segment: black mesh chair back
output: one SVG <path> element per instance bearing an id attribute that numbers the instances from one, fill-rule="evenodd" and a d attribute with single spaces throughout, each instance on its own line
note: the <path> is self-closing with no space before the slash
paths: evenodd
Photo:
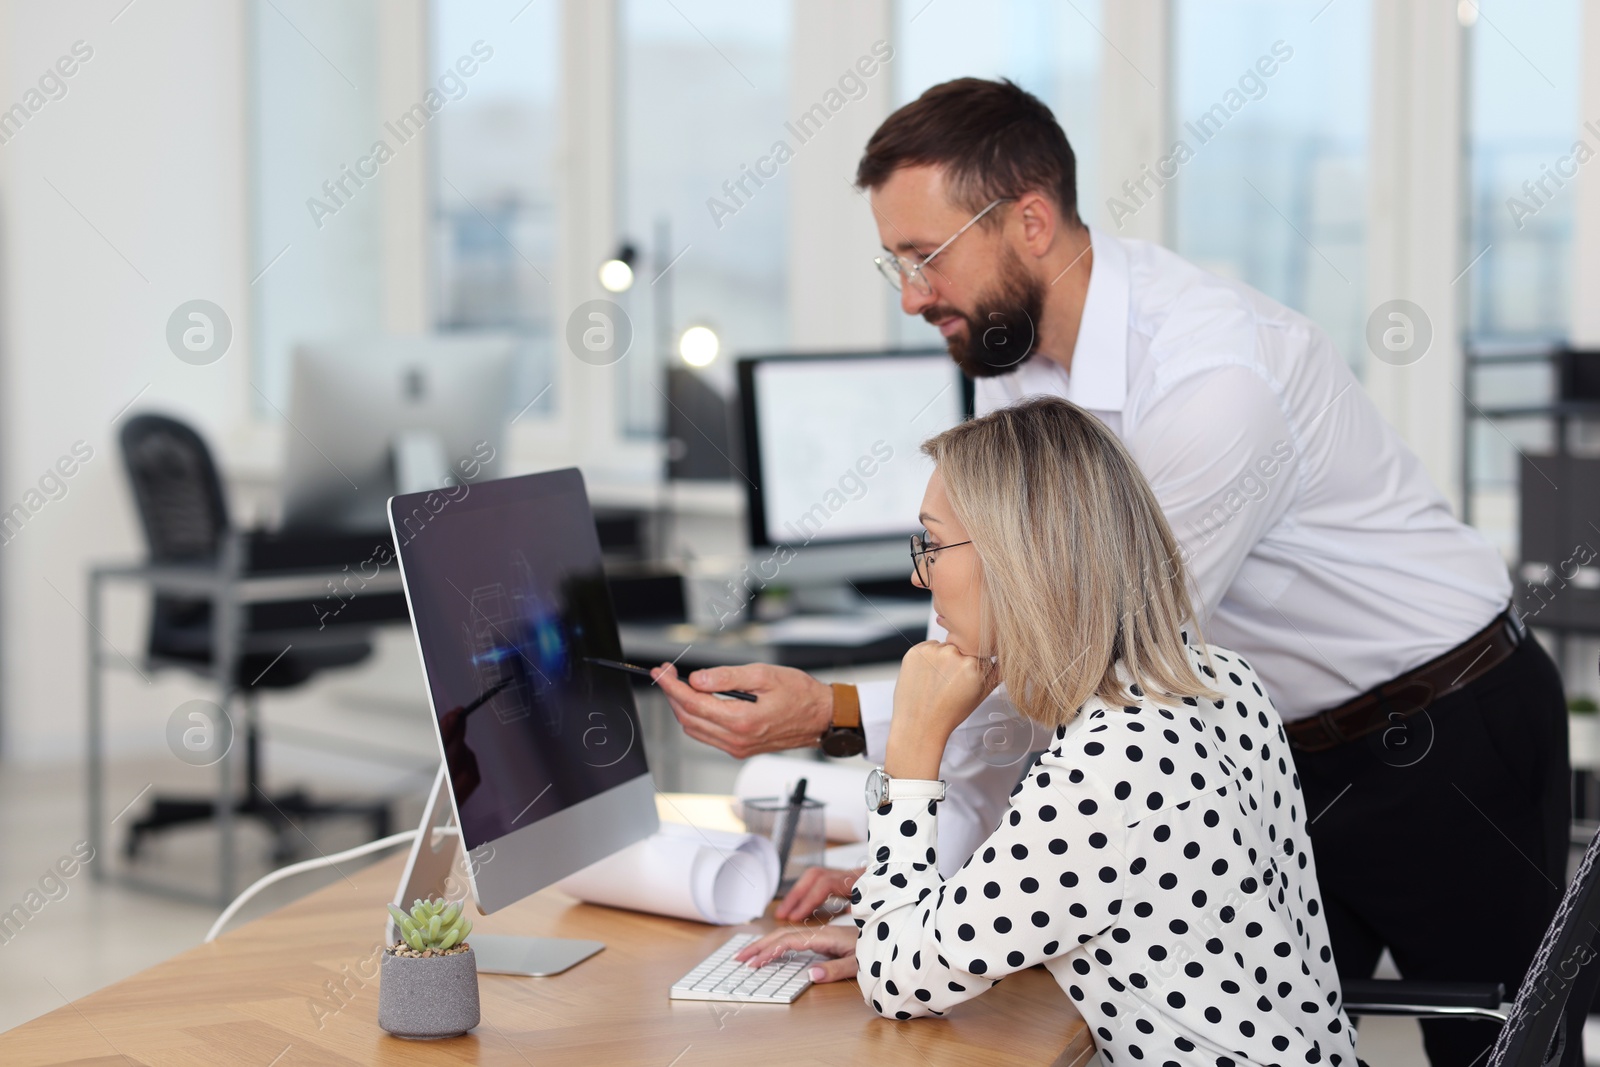
<path id="1" fill-rule="evenodd" d="M 1581 1043 L 1581 1024 L 1588 1011 L 1600 973 L 1594 962 L 1600 925 L 1600 832 L 1592 839 L 1518 991 L 1513 1007 L 1488 1060 L 1488 1067 L 1543 1067 L 1560 1063 L 1583 1063 L 1581 1048 L 1568 1047 Z"/>
<path id="2" fill-rule="evenodd" d="M 221 482 L 205 442 L 188 426 L 166 416 L 146 414 L 129 419 L 120 436 L 124 460 L 153 562 L 178 562 L 214 558 L 229 522 Z"/>
<path id="3" fill-rule="evenodd" d="M 221 482 L 207 445 L 191 427 L 166 416 L 147 414 L 130 418 L 120 434 L 123 456 L 152 563 L 201 562 L 216 559 L 228 527 L 227 509 Z M 195 658 L 193 633 L 210 625 L 210 606 L 206 601 L 157 596 L 154 605 L 150 635 L 151 656 L 175 655 Z"/>

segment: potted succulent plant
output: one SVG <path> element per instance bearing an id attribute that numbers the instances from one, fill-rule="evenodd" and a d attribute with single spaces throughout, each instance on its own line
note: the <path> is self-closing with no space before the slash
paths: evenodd
<path id="1" fill-rule="evenodd" d="M 381 965 L 378 1013 L 379 1026 L 395 1036 L 413 1039 L 430 1039 L 457 1036 L 475 1027 L 481 1019 L 475 955 L 465 939 L 471 928 L 460 902 L 416 900 L 409 914 L 392 904 L 388 906 L 400 938 L 384 952 Z"/>

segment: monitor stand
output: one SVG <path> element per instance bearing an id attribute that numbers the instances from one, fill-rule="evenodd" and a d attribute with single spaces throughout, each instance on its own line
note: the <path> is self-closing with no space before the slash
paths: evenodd
<path id="1" fill-rule="evenodd" d="M 471 892 L 467 863 L 473 861 L 462 855 L 460 834 L 453 821 L 446 770 L 442 761 L 394 898 L 395 905 L 405 910 L 417 899 L 437 898 L 465 901 Z M 479 972 L 525 976 L 546 976 L 558 974 L 604 949 L 604 942 L 575 939 L 476 934 L 469 936 Z M 387 926 L 387 944 L 392 945 L 399 937 L 392 918 Z"/>

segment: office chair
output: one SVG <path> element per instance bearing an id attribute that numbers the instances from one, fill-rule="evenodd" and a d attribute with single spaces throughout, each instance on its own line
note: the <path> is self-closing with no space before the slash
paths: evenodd
<path id="1" fill-rule="evenodd" d="M 1504 987 L 1497 983 L 1437 982 L 1375 979 L 1341 981 L 1345 1010 L 1349 1016 L 1381 1015 L 1423 1018 L 1483 1018 L 1504 1023 L 1484 1067 L 1547 1067 L 1583 1064 L 1582 1029 L 1600 977 L 1595 945 L 1600 921 L 1600 837 L 1598 833 L 1589 845 L 1511 1005 L 1503 1004 Z"/>
<path id="2" fill-rule="evenodd" d="M 291 688 L 303 684 L 321 670 L 358 663 L 370 656 L 373 647 L 365 632 L 311 642 L 287 635 L 281 605 L 253 605 L 241 611 L 240 653 L 230 688 L 237 691 L 245 708 L 245 770 L 244 795 L 234 801 L 236 813 L 262 821 L 274 835 L 273 859 L 280 864 L 294 857 L 301 822 L 328 817 L 359 817 L 371 822 L 373 837 L 385 837 L 391 830 L 387 803 L 319 803 L 300 790 L 268 794 L 261 777 L 261 738 L 256 697 L 259 690 Z M 232 536 L 221 482 L 205 442 L 187 425 L 163 416 L 147 414 L 129 419 L 121 434 L 122 451 L 152 563 L 223 563 L 225 542 Z M 180 667 L 211 678 L 213 670 L 212 608 L 209 601 L 157 595 L 153 602 L 146 661 L 153 668 Z M 214 818 L 216 801 L 156 795 L 149 812 L 130 827 L 125 848 L 128 858 L 136 857 L 147 835 Z"/>

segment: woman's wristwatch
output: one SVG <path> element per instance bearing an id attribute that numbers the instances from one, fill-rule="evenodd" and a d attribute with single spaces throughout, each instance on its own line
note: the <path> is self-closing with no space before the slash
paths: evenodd
<path id="1" fill-rule="evenodd" d="M 947 783 L 942 780 L 900 779 L 891 778 L 880 766 L 871 770 L 866 778 L 865 797 L 869 811 L 879 811 L 893 801 L 905 799 L 941 801 L 946 797 Z"/>
<path id="2" fill-rule="evenodd" d="M 826 755 L 833 757 L 845 757 L 859 755 L 865 752 L 866 744 L 864 729 L 862 725 L 858 691 L 854 685 L 834 683 L 830 686 L 833 694 L 833 713 L 831 723 L 819 739 L 819 746 Z"/>

